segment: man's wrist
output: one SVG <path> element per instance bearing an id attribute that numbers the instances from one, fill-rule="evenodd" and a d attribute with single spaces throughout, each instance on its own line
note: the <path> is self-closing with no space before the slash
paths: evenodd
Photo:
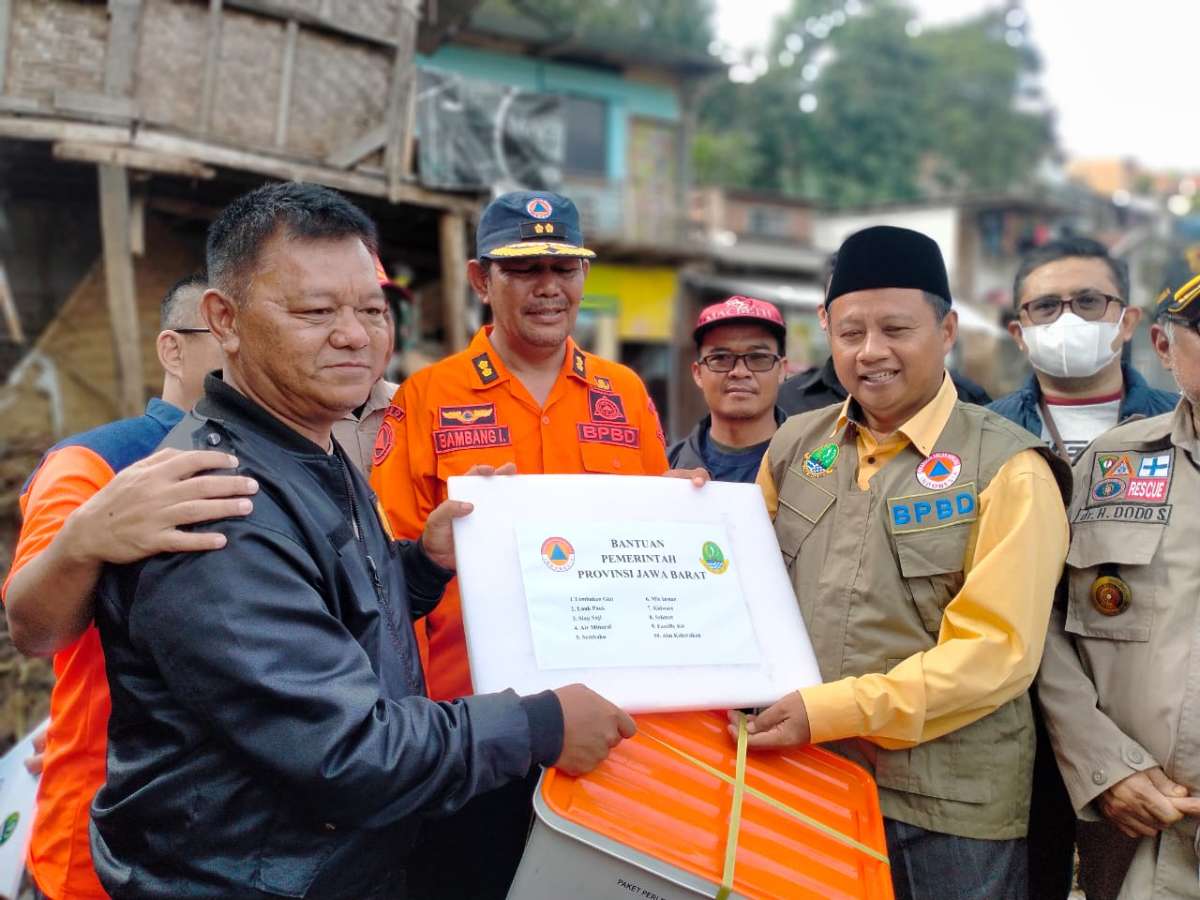
<path id="1" fill-rule="evenodd" d="M 64 564 L 77 568 L 102 566 L 106 561 L 97 552 L 92 544 L 91 537 L 96 531 L 89 519 L 89 514 L 85 503 L 68 514 L 55 540 L 56 551 Z"/>

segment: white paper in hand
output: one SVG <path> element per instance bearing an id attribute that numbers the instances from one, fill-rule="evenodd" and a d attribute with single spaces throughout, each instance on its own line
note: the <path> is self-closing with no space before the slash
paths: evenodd
<path id="1" fill-rule="evenodd" d="M 711 483 L 700 489 L 681 479 L 593 475 L 540 475 L 501 477 L 456 477 L 449 480 L 449 497 L 474 503 L 475 512 L 454 522 L 459 581 L 473 683 L 479 693 L 511 687 L 524 694 L 581 681 L 629 711 L 642 712 L 768 705 L 792 690 L 820 682 L 819 672 L 759 489 L 754 485 Z"/>
<path id="2" fill-rule="evenodd" d="M 24 764 L 33 754 L 33 736 L 47 727 L 48 722 L 44 722 L 0 759 L 0 900 L 14 900 L 17 896 L 23 876 L 36 805 L 38 778 L 27 771 Z"/>

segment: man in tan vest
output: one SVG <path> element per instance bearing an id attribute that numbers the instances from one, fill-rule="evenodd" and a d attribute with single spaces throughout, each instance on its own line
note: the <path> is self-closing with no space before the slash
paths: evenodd
<path id="1" fill-rule="evenodd" d="M 842 246 L 827 293 L 828 333 L 836 374 L 851 396 L 844 403 L 792 417 L 780 428 L 767 451 L 759 479 L 826 684 L 791 693 L 750 721 L 750 746 L 763 748 L 823 742 L 871 770 L 878 784 L 897 898 L 1024 898 L 1027 894 L 1026 835 L 1034 743 L 1028 688 L 1035 674 L 1068 541 L 1063 495 L 1069 492 L 1069 471 L 1034 436 L 980 407 L 961 403 L 943 365 L 958 331 L 944 263 L 934 240 L 908 229 L 875 226 L 850 236 Z"/>
<path id="2" fill-rule="evenodd" d="M 1200 566 L 1196 552 L 1200 516 L 1200 278 L 1196 275 L 1160 304 L 1160 321 L 1151 328 L 1152 343 L 1164 365 L 1171 370 L 1183 396 L 1174 412 L 1122 424 L 1098 438 L 1073 465 L 1077 489 L 1069 511 L 1072 530 L 1065 589 L 1053 611 L 1038 688 L 1050 737 L 1075 811 L 1082 820 L 1107 820 L 1129 843 L 1126 855 L 1111 845 L 1105 862 L 1131 863 L 1119 890 L 1121 899 L 1200 897 L 1197 823 L 1200 818 Z M 1086 885 L 1089 898 L 1107 893 L 1106 885 Z"/>

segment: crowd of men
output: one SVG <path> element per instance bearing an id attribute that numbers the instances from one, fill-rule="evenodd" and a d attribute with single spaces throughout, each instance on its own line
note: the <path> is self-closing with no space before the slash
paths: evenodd
<path id="1" fill-rule="evenodd" d="M 1033 368 L 1027 385 L 996 403 L 944 364 L 958 331 L 944 260 L 934 240 L 913 231 L 879 225 L 849 236 L 831 262 L 821 317 L 831 356 L 817 371 L 785 380 L 786 325 L 772 304 L 735 296 L 700 312 L 692 374 L 710 413 L 668 451 L 655 406 L 636 372 L 582 350 L 571 338 L 591 258 L 572 202 L 547 191 L 504 194 L 483 211 L 466 277 L 492 317 L 467 348 L 392 386 L 383 379 L 394 335 L 374 224 L 342 195 L 314 185 L 280 183 L 249 192 L 221 212 L 208 231 L 205 276 L 183 279 L 163 299 L 158 351 L 165 382 L 144 415 L 79 434 L 48 450 L 22 492 L 23 529 L 3 594 L 11 635 L 23 653 L 53 654 L 56 676 L 29 867 L 39 898 L 504 898 L 521 856 L 540 767 L 585 774 L 637 728 L 631 717 L 581 684 L 533 695 L 473 695 L 456 580 L 452 521 L 472 508 L 447 496 L 447 478 L 464 474 L 610 473 L 758 483 L 824 679 L 748 717 L 752 752 L 819 742 L 870 770 L 878 787 L 897 898 L 1066 898 L 1078 851 L 1083 888 L 1094 898 L 1200 897 L 1200 721 L 1191 702 L 1200 679 L 1195 541 L 1200 480 L 1200 276 L 1180 273 L 1158 299 L 1150 340 L 1183 396 L 1153 390 L 1121 356 L 1139 321 L 1124 265 L 1091 240 L 1057 240 L 1030 253 L 1015 276 L 1013 337 Z"/>

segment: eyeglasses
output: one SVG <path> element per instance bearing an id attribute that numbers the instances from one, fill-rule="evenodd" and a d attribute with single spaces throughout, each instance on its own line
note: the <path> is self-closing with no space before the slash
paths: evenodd
<path id="1" fill-rule="evenodd" d="M 1025 313 L 1033 325 L 1050 324 L 1058 319 L 1065 307 L 1069 307 L 1079 317 L 1088 321 L 1098 321 L 1106 314 L 1109 304 L 1115 302 L 1125 306 L 1125 302 L 1121 298 L 1091 290 L 1078 293 L 1068 298 L 1052 295 L 1042 296 L 1020 306 L 1019 311 Z"/>
<path id="2" fill-rule="evenodd" d="M 192 327 L 183 327 L 179 328 L 169 329 L 176 333 L 181 334 L 192 334 L 211 333 L 210 328 Z"/>
<path id="3" fill-rule="evenodd" d="M 770 371 L 783 358 L 777 354 L 765 351 L 754 351 L 742 354 L 719 351 L 710 354 L 699 360 L 699 364 L 705 366 L 714 373 L 729 373 L 736 368 L 738 361 L 744 361 L 747 371 L 760 373 Z"/>

